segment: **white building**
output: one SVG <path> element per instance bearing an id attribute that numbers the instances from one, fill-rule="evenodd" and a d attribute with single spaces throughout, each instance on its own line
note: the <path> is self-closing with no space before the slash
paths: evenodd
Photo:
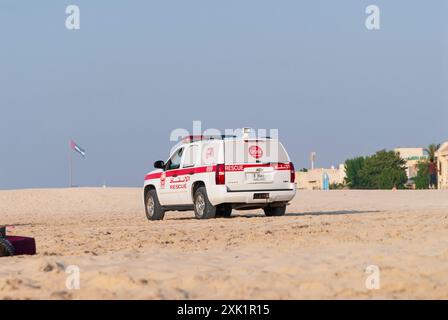
<path id="1" fill-rule="evenodd" d="M 418 165 L 419 163 L 428 159 L 428 155 L 424 148 L 395 148 L 394 151 L 400 155 L 400 157 L 406 161 L 406 172 L 408 179 L 412 178 L 416 176 L 418 171 Z"/>
<path id="2" fill-rule="evenodd" d="M 440 189 L 448 189 L 448 141 L 444 143 L 440 146 L 440 147 L 436 153 L 438 168 L 439 172 L 438 177 L 438 185 Z"/>
<path id="3" fill-rule="evenodd" d="M 345 168 L 342 163 L 338 168 L 329 168 L 331 169 L 324 168 L 320 168 L 312 169 L 306 172 L 296 172 L 297 188 L 307 190 L 320 190 L 324 189 L 324 181 L 325 175 L 328 175 L 329 180 L 329 184 L 344 184 L 345 175 Z"/>

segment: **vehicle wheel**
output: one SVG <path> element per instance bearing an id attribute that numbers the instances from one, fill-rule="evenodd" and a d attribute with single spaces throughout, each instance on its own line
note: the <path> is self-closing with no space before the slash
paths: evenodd
<path id="1" fill-rule="evenodd" d="M 214 218 L 216 214 L 216 207 L 213 206 L 209 201 L 205 187 L 199 187 L 195 193 L 194 198 L 194 211 L 196 218 L 201 219 L 205 219 Z"/>
<path id="2" fill-rule="evenodd" d="M 145 203 L 146 216 L 148 220 L 162 220 L 164 217 L 165 212 L 164 211 L 158 199 L 156 190 L 150 190 L 147 194 L 146 196 Z"/>
<path id="3" fill-rule="evenodd" d="M 14 248 L 10 242 L 6 239 L 0 238 L 0 257 L 9 256 L 13 256 L 15 251 Z"/>
<path id="4" fill-rule="evenodd" d="M 227 218 L 231 216 L 232 211 L 232 207 L 229 205 L 221 205 L 216 208 L 216 217 L 222 217 Z"/>
<path id="5" fill-rule="evenodd" d="M 281 206 L 273 207 L 269 206 L 265 207 L 264 210 L 266 216 L 281 216 L 285 215 L 286 209 L 286 205 Z"/>

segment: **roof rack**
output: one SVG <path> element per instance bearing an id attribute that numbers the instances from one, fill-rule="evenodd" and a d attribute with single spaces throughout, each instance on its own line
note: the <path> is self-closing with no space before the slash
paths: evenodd
<path id="1" fill-rule="evenodd" d="M 185 144 L 187 143 L 191 143 L 199 141 L 210 140 L 223 140 L 227 138 L 235 138 L 238 136 L 234 135 L 189 135 L 191 136 L 186 136 L 182 138 L 181 142 Z"/>

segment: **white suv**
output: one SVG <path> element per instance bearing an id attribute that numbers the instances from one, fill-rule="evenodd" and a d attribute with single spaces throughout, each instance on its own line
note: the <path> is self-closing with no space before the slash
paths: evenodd
<path id="1" fill-rule="evenodd" d="M 149 220 L 159 220 L 163 219 L 165 211 L 181 211 L 194 210 L 195 216 L 201 219 L 212 218 L 216 216 L 229 217 L 233 208 L 240 210 L 262 208 L 267 216 L 281 216 L 285 214 L 286 206 L 294 197 L 296 192 L 294 167 L 285 149 L 278 140 L 269 138 L 255 139 L 250 139 L 246 137 L 226 136 L 188 136 L 173 151 L 168 161 L 156 161 L 153 166 L 157 169 L 145 175 L 144 196 L 146 215 Z"/>

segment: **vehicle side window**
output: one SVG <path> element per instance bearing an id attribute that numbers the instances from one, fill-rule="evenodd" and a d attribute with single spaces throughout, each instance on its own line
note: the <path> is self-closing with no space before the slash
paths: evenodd
<path id="1" fill-rule="evenodd" d="M 192 167 L 196 164 L 196 160 L 198 151 L 198 146 L 196 145 L 191 145 L 191 146 L 187 148 L 184 159 L 183 163 L 183 167 L 185 168 Z"/>
<path id="2" fill-rule="evenodd" d="M 184 148 L 181 148 L 175 152 L 169 160 L 166 165 L 166 170 L 171 170 L 178 169 L 180 166 L 182 156 Z"/>

